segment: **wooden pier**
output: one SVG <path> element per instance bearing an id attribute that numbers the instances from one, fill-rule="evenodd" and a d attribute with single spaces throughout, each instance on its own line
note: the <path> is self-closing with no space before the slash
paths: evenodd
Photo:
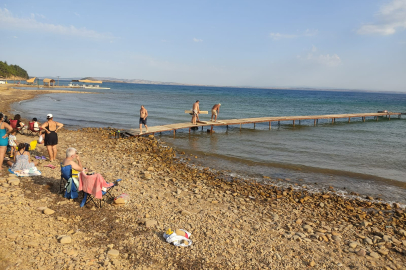
<path id="1" fill-rule="evenodd" d="M 378 121 L 379 117 L 386 117 L 389 121 L 393 115 L 394 116 L 399 118 L 406 113 L 383 112 L 381 113 L 366 113 L 344 114 L 315 115 L 299 116 L 290 116 L 268 117 L 251 118 L 235 119 L 219 120 L 216 122 L 210 121 L 200 121 L 194 126 L 191 122 L 179 123 L 157 126 L 148 127 L 148 132 L 145 132 L 145 128 L 143 128 L 143 134 L 139 134 L 139 129 L 122 130 L 121 134 L 129 136 L 139 136 L 153 134 L 160 132 L 168 132 L 172 131 L 175 136 L 176 130 L 183 129 L 189 129 L 189 133 L 192 128 L 198 127 L 210 127 L 210 131 L 212 131 L 214 126 L 226 126 L 239 125 L 241 130 L 243 124 L 254 124 L 254 129 L 257 122 L 258 123 L 269 123 L 269 128 L 270 130 L 273 122 L 277 122 L 279 126 L 281 122 L 291 122 L 294 127 L 297 122 L 300 126 L 302 120 L 314 120 L 314 126 L 318 125 L 318 120 L 323 119 L 327 119 L 330 123 L 335 123 L 337 119 L 348 119 L 348 124 L 352 118 L 360 118 L 364 123 L 367 117 Z"/>

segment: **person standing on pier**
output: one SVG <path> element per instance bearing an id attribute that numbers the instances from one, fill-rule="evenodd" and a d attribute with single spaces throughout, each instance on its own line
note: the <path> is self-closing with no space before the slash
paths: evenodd
<path id="1" fill-rule="evenodd" d="M 215 117 L 214 123 L 215 122 L 216 122 L 219 111 L 221 104 L 219 103 L 217 104 L 215 104 L 212 108 L 211 122 L 212 120 L 213 122 L 213 117 Z"/>
<path id="2" fill-rule="evenodd" d="M 197 125 L 196 121 L 199 121 L 199 116 L 198 116 L 200 112 L 199 104 L 199 100 L 198 100 L 193 104 L 192 111 L 192 115 L 193 113 L 192 120 L 192 124 L 193 124 Z"/>
<path id="3" fill-rule="evenodd" d="M 148 112 L 142 104 L 141 107 L 140 112 L 139 127 L 140 131 L 140 135 L 143 134 L 142 129 L 142 125 L 144 125 L 146 129 L 146 132 L 148 132 L 147 121 Z"/>

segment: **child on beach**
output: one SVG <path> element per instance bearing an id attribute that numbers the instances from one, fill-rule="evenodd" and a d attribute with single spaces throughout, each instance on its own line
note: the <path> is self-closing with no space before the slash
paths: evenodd
<path id="1" fill-rule="evenodd" d="M 37 118 L 33 118 L 32 121 L 34 122 L 33 127 L 34 131 L 39 131 L 40 130 L 38 120 L 37 122 Z"/>
<path id="2" fill-rule="evenodd" d="M 15 153 L 17 144 L 17 143 L 16 139 L 17 140 L 16 136 L 17 130 L 15 129 L 14 128 L 8 137 L 8 143 L 11 148 L 11 153 L 10 157 L 13 157 Z"/>

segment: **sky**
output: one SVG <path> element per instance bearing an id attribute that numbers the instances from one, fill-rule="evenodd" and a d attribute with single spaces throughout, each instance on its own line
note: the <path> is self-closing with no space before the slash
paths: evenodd
<path id="1" fill-rule="evenodd" d="M 36 1 L 0 0 L 0 60 L 12 64 L 16 64 L 27 70 L 30 76 L 91 77 L 111 77 L 123 79 L 139 79 L 190 84 L 229 86 L 279 87 L 298 87 L 371 90 L 376 91 L 406 91 L 406 0 L 342 0 L 338 1 L 308 0 L 276 0 L 258 1 L 254 0 L 144 1 L 103 1 Z"/>

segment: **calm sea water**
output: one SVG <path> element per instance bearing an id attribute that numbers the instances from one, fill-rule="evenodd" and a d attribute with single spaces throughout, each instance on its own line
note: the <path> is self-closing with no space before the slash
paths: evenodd
<path id="1" fill-rule="evenodd" d="M 228 170 L 234 174 L 253 177 L 289 178 L 291 182 L 302 184 L 316 188 L 327 186 L 332 186 L 341 191 L 351 191 L 382 198 L 386 200 L 406 203 L 406 136 L 406 115 L 401 119 L 393 119 L 380 118 L 378 122 L 371 118 L 364 123 L 359 119 L 352 119 L 351 124 L 345 119 L 338 119 L 334 125 L 325 120 L 319 120 L 318 126 L 313 127 L 313 120 L 303 121 L 294 127 L 291 122 L 274 123 L 270 131 L 267 124 L 247 124 L 240 130 L 240 126 L 214 127 L 215 133 L 210 134 L 200 129 L 189 134 L 187 130 L 177 131 L 175 139 L 170 131 L 159 136 L 166 142 L 180 150 L 200 157 L 194 162 L 221 170 Z M 146 85 L 111 83 L 104 83 L 102 87 L 110 87 L 110 90 L 84 90 L 98 92 L 98 94 L 49 94 L 40 96 L 36 99 L 14 104 L 13 109 L 27 118 L 35 117 L 44 122 L 46 114 L 52 113 L 55 120 L 73 127 L 82 126 L 129 128 L 137 128 L 138 124 L 140 106 L 144 105 L 149 111 L 148 126 L 190 121 L 191 117 L 183 112 L 190 108 L 196 99 L 200 100 L 200 109 L 210 111 L 214 103 L 222 103 L 219 119 L 277 116 L 375 112 L 379 110 L 386 110 L 394 112 L 406 112 L 406 94 L 287 90 L 214 87 Z M 209 120 L 211 115 L 200 115 L 201 120 Z"/>

